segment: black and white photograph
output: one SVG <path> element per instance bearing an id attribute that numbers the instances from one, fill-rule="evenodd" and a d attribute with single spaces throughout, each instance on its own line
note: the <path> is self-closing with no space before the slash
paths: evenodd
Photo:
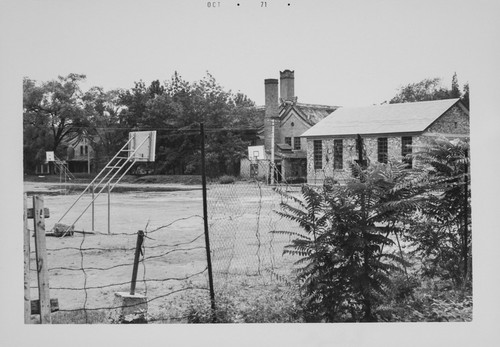
<path id="1" fill-rule="evenodd" d="M 315 346 L 465 346 L 478 342 L 487 347 L 500 343 L 498 328 L 498 202 L 498 165 L 494 157 L 500 128 L 497 113 L 500 48 L 499 4 L 494 1 L 307 1 L 303 0 L 141 1 L 8 0 L 0 3 L 0 79 L 3 127 L 2 219 L 6 220 L 0 265 L 3 277 L 2 345 L 118 345 Z"/>

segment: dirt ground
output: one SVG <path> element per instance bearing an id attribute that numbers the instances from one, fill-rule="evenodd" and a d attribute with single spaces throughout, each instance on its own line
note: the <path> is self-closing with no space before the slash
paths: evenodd
<path id="1" fill-rule="evenodd" d="M 207 263 L 203 230 L 202 193 L 199 186 L 170 185 L 171 191 L 130 191 L 110 194 L 110 229 L 108 234 L 108 196 L 105 191 L 94 203 L 94 234 L 75 234 L 69 237 L 48 237 L 47 242 L 51 297 L 59 299 L 60 310 L 105 308 L 114 306 L 115 292 L 129 292 L 138 229 L 146 231 L 144 260 L 139 267 L 136 292 L 145 294 L 150 301 L 148 311 L 152 316 L 159 315 L 173 297 L 168 294 L 186 287 L 196 286 L 207 287 Z M 285 274 L 290 270 L 293 259 L 282 257 L 283 248 L 289 238 L 270 234 L 271 229 L 289 228 L 289 224 L 277 217 L 273 211 L 279 204 L 280 198 L 268 188 L 247 184 L 209 187 L 209 221 L 215 285 L 226 282 L 231 274 L 256 279 L 270 278 L 269 268 L 276 273 Z M 25 182 L 25 192 L 44 196 L 44 205 L 50 209 L 50 218 L 46 219 L 46 230 L 51 230 L 78 196 L 76 192 L 67 194 L 54 184 L 39 182 Z M 91 198 L 89 194 L 84 196 L 60 222 L 71 225 L 78 218 L 74 229 L 81 231 L 92 231 L 92 213 Z M 37 283 L 34 258 L 34 242 L 32 237 L 31 297 L 36 298 Z M 80 217 L 82 211 L 88 207 L 87 211 Z"/>

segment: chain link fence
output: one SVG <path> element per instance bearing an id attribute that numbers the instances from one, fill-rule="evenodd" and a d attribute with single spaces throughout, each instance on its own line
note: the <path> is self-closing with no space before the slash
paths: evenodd
<path id="1" fill-rule="evenodd" d="M 226 285 L 241 281 L 246 282 L 250 279 L 264 284 L 274 282 L 281 278 L 287 278 L 291 273 L 295 259 L 289 255 L 283 255 L 284 246 L 290 242 L 289 236 L 271 232 L 281 230 L 296 231 L 300 228 L 297 223 L 282 217 L 276 213 L 280 208 L 280 204 L 289 200 L 278 192 L 282 191 L 292 195 L 300 196 L 301 185 L 290 185 L 283 181 L 270 186 L 265 179 L 252 178 L 241 181 L 228 182 L 223 179 L 213 180 L 208 186 L 208 210 L 210 238 L 215 288 L 220 289 Z M 267 170 L 269 166 L 266 161 L 260 161 L 255 164 L 261 166 L 258 170 Z"/>

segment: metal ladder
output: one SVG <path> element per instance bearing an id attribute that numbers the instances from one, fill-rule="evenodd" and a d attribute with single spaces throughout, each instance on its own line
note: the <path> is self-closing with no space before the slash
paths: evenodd
<path id="1" fill-rule="evenodd" d="M 75 208 L 85 194 L 91 191 L 92 195 L 92 199 L 83 209 L 77 218 L 70 224 L 61 224 L 64 228 L 64 230 L 61 237 L 65 237 L 68 232 L 72 234 L 74 226 L 80 219 L 94 202 L 101 194 L 105 189 L 110 193 L 113 189 L 128 172 L 133 166 L 137 160 L 135 155 L 140 148 L 150 139 L 147 137 L 133 150 L 129 149 L 129 145 L 135 141 L 135 137 L 131 136 L 125 144 L 88 185 L 56 223 L 52 231 L 56 235 L 62 231 L 58 229 L 58 225 L 62 222 L 69 212 Z"/>

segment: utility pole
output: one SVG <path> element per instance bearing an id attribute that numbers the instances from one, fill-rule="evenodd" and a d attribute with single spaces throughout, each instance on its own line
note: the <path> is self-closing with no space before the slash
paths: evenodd
<path id="1" fill-rule="evenodd" d="M 271 121 L 271 161 L 270 165 L 271 171 L 271 176 L 270 181 L 271 185 L 274 185 L 275 164 L 275 122 L 273 118 Z"/>
<path id="2" fill-rule="evenodd" d="M 88 174 L 90 174 L 90 147 L 88 143 L 89 141 L 86 139 L 87 146 L 86 144 L 87 152 L 88 169 Z"/>

